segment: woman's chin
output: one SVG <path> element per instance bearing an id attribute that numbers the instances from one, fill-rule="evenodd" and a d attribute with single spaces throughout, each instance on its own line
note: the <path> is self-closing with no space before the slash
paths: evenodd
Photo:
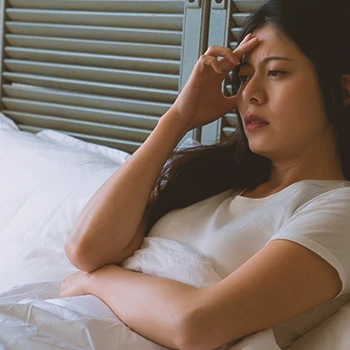
<path id="1" fill-rule="evenodd" d="M 267 142 L 260 143 L 262 142 L 249 142 L 249 147 L 252 152 L 260 155 L 266 157 L 268 157 L 269 154 L 271 154 L 271 148 L 265 143 Z"/>

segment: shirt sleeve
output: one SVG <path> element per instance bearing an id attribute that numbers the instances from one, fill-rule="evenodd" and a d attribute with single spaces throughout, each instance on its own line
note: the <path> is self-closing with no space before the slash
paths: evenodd
<path id="1" fill-rule="evenodd" d="M 267 243 L 273 240 L 280 239 L 284 239 L 292 241 L 304 246 L 319 255 L 334 267 L 337 271 L 342 282 L 342 289 L 334 299 L 342 295 L 350 292 L 350 209 L 350 188 L 346 187 L 330 191 L 317 197 L 298 208 L 291 217 L 271 239 Z"/>

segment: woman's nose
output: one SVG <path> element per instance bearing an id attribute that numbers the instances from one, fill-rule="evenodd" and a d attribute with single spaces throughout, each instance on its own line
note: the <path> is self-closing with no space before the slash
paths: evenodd
<path id="1" fill-rule="evenodd" d="M 265 102 L 267 98 L 265 89 L 264 88 L 261 83 L 256 80 L 258 79 L 251 78 L 253 79 L 249 80 L 243 90 L 242 95 L 243 99 L 246 103 L 261 104 Z"/>

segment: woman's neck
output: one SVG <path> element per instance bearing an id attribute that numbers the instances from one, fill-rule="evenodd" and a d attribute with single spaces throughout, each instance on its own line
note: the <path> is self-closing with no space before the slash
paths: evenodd
<path id="1" fill-rule="evenodd" d="M 313 147 L 312 151 L 306 151 L 301 155 L 287 161 L 282 161 L 274 162 L 272 159 L 272 166 L 270 175 L 268 180 L 257 187 L 253 190 L 244 192 L 244 196 L 255 198 L 265 197 L 274 193 L 278 192 L 294 183 L 304 180 L 345 180 L 342 170 L 340 159 L 336 151 L 335 146 L 327 147 L 324 144 L 318 148 Z"/>

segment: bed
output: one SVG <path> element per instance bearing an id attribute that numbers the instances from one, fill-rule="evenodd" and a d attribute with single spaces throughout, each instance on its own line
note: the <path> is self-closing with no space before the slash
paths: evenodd
<path id="1" fill-rule="evenodd" d="M 103 301 L 93 295 L 59 298 L 59 285 L 65 277 L 77 271 L 64 254 L 64 243 L 84 206 L 101 185 L 117 170 L 130 155 L 125 151 L 87 142 L 57 131 L 48 129 L 35 133 L 21 131 L 13 121 L 0 113 L 0 153 L 2 168 L 0 174 L 0 272 L 0 349 L 23 349 L 27 350 L 56 349 L 129 349 L 156 350 L 165 348 L 142 337 L 131 330 L 113 313 Z M 180 280 L 185 283 L 202 287 L 220 280 L 207 258 L 167 240 L 146 239 L 142 248 L 126 261 L 124 266 L 133 270 Z M 289 350 L 350 350 L 350 301 L 321 324 L 297 340 Z M 268 329 L 248 336 L 239 341 L 220 347 L 221 350 L 278 350 L 272 330 Z M 162 252 L 169 249 L 174 251 L 173 260 L 162 263 Z"/>

